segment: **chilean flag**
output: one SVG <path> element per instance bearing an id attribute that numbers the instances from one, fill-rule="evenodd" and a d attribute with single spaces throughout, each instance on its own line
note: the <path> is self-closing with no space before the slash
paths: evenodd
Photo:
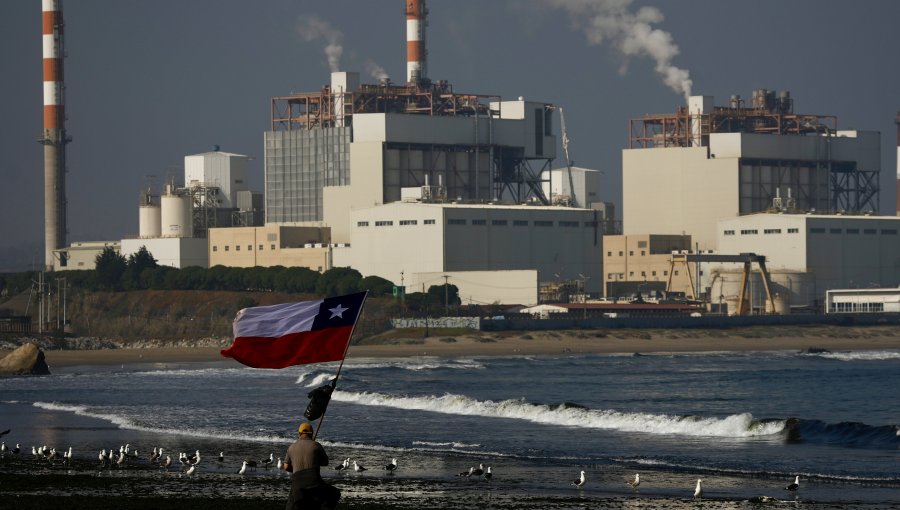
<path id="1" fill-rule="evenodd" d="M 289 366 L 343 360 L 352 332 L 368 292 L 354 294 L 317 300 L 248 308 L 239 311 L 233 323 L 234 341 L 229 348 L 221 351 L 222 356 L 232 358 L 245 365 L 256 368 L 284 368 Z"/>

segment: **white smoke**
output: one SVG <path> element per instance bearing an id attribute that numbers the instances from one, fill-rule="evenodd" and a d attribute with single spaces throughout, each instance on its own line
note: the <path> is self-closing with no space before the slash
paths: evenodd
<path id="1" fill-rule="evenodd" d="M 385 69 L 380 66 L 376 63 L 370 59 L 364 63 L 367 72 L 375 79 L 379 81 L 389 79 L 389 76 Z"/>
<path id="2" fill-rule="evenodd" d="M 654 7 L 643 7 L 632 13 L 630 9 L 633 0 L 545 0 L 552 7 L 564 10 L 572 18 L 574 26 L 584 32 L 589 44 L 598 45 L 608 42 L 618 49 L 626 58 L 644 56 L 652 58 L 655 62 L 655 69 L 666 85 L 676 92 L 684 95 L 686 101 L 691 96 L 692 81 L 689 76 L 689 72 L 672 64 L 672 60 L 679 54 L 679 48 L 674 42 L 671 34 L 652 26 L 663 21 L 664 17 L 661 11 Z"/>
<path id="3" fill-rule="evenodd" d="M 339 30 L 335 28 L 328 22 L 315 15 L 306 15 L 299 18 L 296 28 L 297 32 L 305 41 L 310 42 L 318 40 L 323 40 L 326 44 L 324 51 L 327 58 L 331 72 L 336 72 L 340 70 L 340 61 L 343 54 L 343 33 Z"/>

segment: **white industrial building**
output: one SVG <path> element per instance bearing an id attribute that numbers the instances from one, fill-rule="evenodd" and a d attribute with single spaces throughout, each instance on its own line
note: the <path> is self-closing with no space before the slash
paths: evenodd
<path id="1" fill-rule="evenodd" d="M 220 208 L 231 209 L 238 207 L 237 200 L 238 192 L 249 191 L 247 180 L 247 174 L 248 156 L 219 151 L 217 146 L 215 151 L 185 156 L 184 161 L 185 183 L 186 188 L 201 186 L 216 188 L 218 192 L 216 196 L 216 206 Z"/>
<path id="2" fill-rule="evenodd" d="M 160 266 L 168 266 L 176 268 L 195 266 L 204 268 L 208 267 L 207 238 L 180 237 L 160 237 L 156 238 L 142 238 L 122 239 L 120 253 L 126 257 L 137 253 L 141 247 L 146 247 L 147 251 L 151 254 Z"/>
<path id="3" fill-rule="evenodd" d="M 601 204 L 600 194 L 602 187 L 602 171 L 577 167 L 559 168 L 545 171 L 542 175 L 543 179 L 542 186 L 543 191 L 552 204 L 573 204 L 579 207 L 591 208 L 594 203 Z"/>
<path id="4" fill-rule="evenodd" d="M 764 255 L 777 292 L 786 297 L 792 306 L 808 306 L 823 302 L 826 290 L 840 288 L 896 287 L 900 281 L 900 218 L 892 216 L 864 216 L 770 213 L 760 213 L 719 220 L 717 228 L 717 243 L 720 253 L 753 253 Z M 714 302 L 721 296 L 736 295 L 740 268 L 704 266 L 708 276 L 706 285 L 712 286 L 711 298 Z M 760 281 L 756 278 L 754 292 L 756 303 L 761 302 L 763 289 Z"/>
<path id="5" fill-rule="evenodd" d="M 738 95 L 732 97 L 729 106 L 715 107 L 711 96 L 691 96 L 688 107 L 670 115 L 649 115 L 631 122 L 631 148 L 623 150 L 623 234 L 690 234 L 700 250 L 725 250 L 717 244 L 716 225 L 720 220 L 767 210 L 779 202 L 793 210 L 828 212 L 849 211 L 878 213 L 879 181 L 881 162 L 879 132 L 837 130 L 834 117 L 793 114 L 793 100 L 787 92 L 776 93 L 762 89 L 754 92 L 752 103 L 745 105 Z"/>
<path id="6" fill-rule="evenodd" d="M 850 314 L 867 313 L 900 313 L 900 288 L 855 288 L 853 289 L 833 289 L 826 292 L 825 305 L 825 312 L 831 314 L 837 314 L 846 313 Z"/>
<path id="7" fill-rule="evenodd" d="M 587 289 L 591 292 L 599 292 L 603 279 L 589 276 L 602 274 L 602 233 L 594 211 L 574 208 L 509 205 L 492 206 L 444 203 L 394 203 L 351 211 L 350 246 L 334 249 L 334 267 L 351 266 L 365 275 L 376 275 L 398 283 L 416 273 L 439 274 L 461 272 L 500 271 L 504 280 L 496 282 L 493 297 L 466 285 L 465 279 L 486 281 L 487 276 L 457 276 L 453 283 L 460 287 L 460 296 L 479 295 L 471 300 L 491 303 L 496 301 L 529 304 L 537 302 L 537 281 L 574 280 L 588 274 Z M 527 292 L 514 297 L 502 297 L 515 288 Z M 536 275 L 516 270 L 536 270 Z"/>

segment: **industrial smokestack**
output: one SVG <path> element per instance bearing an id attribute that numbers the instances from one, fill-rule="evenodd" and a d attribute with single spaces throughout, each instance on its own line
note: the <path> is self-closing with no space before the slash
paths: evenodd
<path id="1" fill-rule="evenodd" d="M 897 205 L 896 207 L 897 215 L 900 216 L 900 112 L 898 112 L 895 122 L 897 125 L 897 187 L 897 198 L 896 196 Z"/>
<path id="2" fill-rule="evenodd" d="M 54 263 L 54 250 L 64 248 L 66 243 L 65 155 L 65 146 L 68 142 L 65 127 L 63 60 L 64 56 L 62 0 L 42 0 L 43 67 L 44 131 L 40 141 L 44 146 L 44 164 L 45 190 L 44 194 L 45 216 L 45 267 L 52 270 Z M 61 260 L 61 265 L 65 265 L 65 261 Z"/>
<path id="3" fill-rule="evenodd" d="M 407 83 L 412 84 L 417 84 L 427 79 L 426 21 L 427 9 L 425 5 L 425 0 L 406 0 L 407 34 Z"/>

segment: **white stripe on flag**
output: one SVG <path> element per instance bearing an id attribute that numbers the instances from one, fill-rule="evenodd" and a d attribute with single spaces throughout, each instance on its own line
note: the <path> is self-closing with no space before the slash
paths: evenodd
<path id="1" fill-rule="evenodd" d="M 240 311 L 233 324 L 234 337 L 259 337 L 276 338 L 292 333 L 310 331 L 321 304 L 325 300 L 316 300 L 266 306 L 247 308 Z"/>

